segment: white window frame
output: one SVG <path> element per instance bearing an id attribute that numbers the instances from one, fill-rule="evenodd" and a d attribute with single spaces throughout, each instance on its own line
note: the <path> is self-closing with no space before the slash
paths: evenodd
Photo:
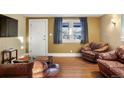
<path id="1" fill-rule="evenodd" d="M 68 23 L 69 23 L 69 30 L 73 29 L 73 24 L 77 22 L 81 22 L 80 21 L 79 19 L 63 19 L 63 22 Z M 66 39 L 64 39 L 62 38 L 62 43 L 80 43 L 82 41 L 78 39 L 73 40 L 72 38 L 72 40 Z M 63 37 L 63 36 L 62 35 L 62 37 Z"/>

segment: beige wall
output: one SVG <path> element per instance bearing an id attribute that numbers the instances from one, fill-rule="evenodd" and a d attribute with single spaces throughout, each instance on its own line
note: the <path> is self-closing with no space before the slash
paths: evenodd
<path id="1" fill-rule="evenodd" d="M 17 48 L 19 52 L 19 56 L 25 53 L 25 44 L 26 46 L 25 41 L 26 35 L 25 37 L 26 32 L 25 21 L 25 17 L 21 16 L 23 15 L 13 14 L 7 14 L 5 15 L 13 18 L 14 18 L 18 20 L 18 37 L 5 37 L 7 38 L 0 38 L 0 54 L 2 50 L 8 48 Z M 19 38 L 17 38 L 19 37 L 23 38 L 24 42 L 22 44 L 21 41 L 20 42 Z M 21 46 L 24 46 L 24 49 L 21 49 Z M 0 55 L 0 63 L 1 61 L 1 53 Z"/>
<path id="2" fill-rule="evenodd" d="M 103 15 L 100 20 L 101 24 L 101 40 L 105 42 L 108 42 L 112 48 L 116 48 L 118 46 L 123 44 L 121 41 L 120 36 L 121 38 L 121 15 L 112 15 L 108 14 L 110 15 L 106 14 L 108 15 Z M 114 24 L 112 23 L 112 19 L 114 19 L 116 23 L 114 27 Z"/>
<path id="3" fill-rule="evenodd" d="M 49 18 L 49 24 L 48 22 L 49 26 L 48 30 L 49 28 L 49 33 L 52 33 L 53 35 L 53 36 L 49 36 L 48 43 L 49 48 L 48 46 L 48 52 L 51 53 L 70 53 L 70 51 L 71 49 L 73 53 L 78 53 L 79 52 L 82 45 L 83 44 L 77 44 L 73 43 L 69 44 L 55 44 L 53 43 L 54 39 L 53 41 L 54 36 L 53 32 L 54 32 L 54 18 Z M 87 37 L 89 37 L 89 41 L 100 41 L 100 18 L 96 17 L 88 17 L 88 32 L 89 36 Z"/>

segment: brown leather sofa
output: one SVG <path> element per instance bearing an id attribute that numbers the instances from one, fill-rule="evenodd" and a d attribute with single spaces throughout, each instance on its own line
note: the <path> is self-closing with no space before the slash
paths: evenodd
<path id="1" fill-rule="evenodd" d="M 98 43 L 93 42 L 85 44 L 81 49 L 82 57 L 82 58 L 94 63 L 98 62 L 96 61 L 97 57 L 98 54 L 104 52 L 108 51 L 109 47 L 108 43 L 100 42 Z"/>
<path id="2" fill-rule="evenodd" d="M 37 59 L 33 62 L 23 63 L 8 64 L 0 64 L 0 77 L 3 78 L 40 78 L 45 77 L 43 72 L 46 68 L 43 64 L 44 61 L 48 59 L 47 58 L 43 58 L 43 60 L 39 58 Z"/>
<path id="3" fill-rule="evenodd" d="M 99 58 L 98 56 L 99 59 L 97 59 L 99 68 L 101 73 L 105 76 L 108 77 L 119 77 L 124 78 L 124 46 L 122 46 L 120 47 L 115 50 L 105 53 L 99 54 Z"/>

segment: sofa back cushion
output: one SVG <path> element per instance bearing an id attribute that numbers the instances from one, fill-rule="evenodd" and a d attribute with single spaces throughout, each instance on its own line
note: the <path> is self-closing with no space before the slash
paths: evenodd
<path id="1" fill-rule="evenodd" d="M 101 42 L 97 44 L 96 49 L 103 48 L 101 47 L 108 46 L 108 43 L 102 42 Z"/>
<path id="2" fill-rule="evenodd" d="M 90 44 L 90 48 L 93 50 L 101 48 L 107 45 L 108 47 L 108 43 L 100 42 L 99 43 L 91 42 Z"/>
<path id="3" fill-rule="evenodd" d="M 94 52 L 100 52 L 98 53 L 102 52 L 106 52 L 109 48 L 109 45 L 108 47 L 107 45 L 103 47 L 98 49 L 94 49 Z"/>
<path id="4" fill-rule="evenodd" d="M 118 60 L 122 63 L 124 63 L 124 46 L 121 46 L 116 49 L 116 53 L 118 57 Z"/>
<path id="5" fill-rule="evenodd" d="M 93 51 L 96 45 L 96 43 L 95 42 L 91 42 L 89 45 L 89 46 Z"/>
<path id="6" fill-rule="evenodd" d="M 108 60 L 113 61 L 117 60 L 117 58 L 116 51 L 109 51 L 111 52 L 101 53 L 99 55 L 99 59 Z"/>

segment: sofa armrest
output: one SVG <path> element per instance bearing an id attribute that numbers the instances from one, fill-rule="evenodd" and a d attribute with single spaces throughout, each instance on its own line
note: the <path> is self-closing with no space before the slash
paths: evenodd
<path id="1" fill-rule="evenodd" d="M 93 50 L 96 52 L 100 52 L 98 53 L 104 52 L 108 50 L 109 46 L 108 45 L 101 48 Z"/>
<path id="2" fill-rule="evenodd" d="M 81 48 L 81 49 L 90 48 L 89 44 L 90 46 L 90 43 L 86 43 L 88 44 L 84 44 Z"/>

